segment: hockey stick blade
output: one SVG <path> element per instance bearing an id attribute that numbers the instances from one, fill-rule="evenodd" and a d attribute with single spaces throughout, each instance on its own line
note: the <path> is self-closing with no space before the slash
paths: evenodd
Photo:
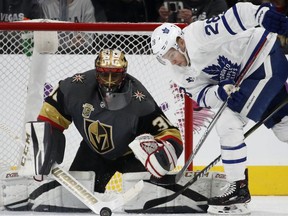
<path id="1" fill-rule="evenodd" d="M 152 183 L 158 185 L 166 186 L 168 185 L 172 185 L 177 183 L 176 180 L 176 174 L 166 174 L 166 175 L 160 178 L 155 177 L 152 175 L 151 174 L 150 181 Z"/>
<path id="2" fill-rule="evenodd" d="M 190 180 L 178 191 L 170 195 L 163 197 L 162 197 L 147 201 L 144 205 L 143 209 L 146 211 L 154 207 L 165 203 L 171 201 L 177 197 L 181 194 L 195 182 L 200 178 L 204 176 L 212 167 L 220 161 L 221 157 L 221 155 L 219 156 L 207 166 L 202 170 L 199 172 Z"/>
<path id="3" fill-rule="evenodd" d="M 220 161 L 221 157 L 221 155 L 220 155 L 215 159 L 207 166 L 202 170 L 199 172 L 190 180 L 178 191 L 170 195 L 163 197 L 147 201 L 145 204 L 143 209 L 146 211 L 154 207 L 165 203 L 171 201 L 177 197 L 181 194 L 195 182 L 200 178 L 206 174 L 212 167 Z M 265 117 L 248 130 L 244 135 L 244 138 L 246 138 L 250 135 L 262 125 L 283 107 L 288 104 L 288 96 L 279 104 Z"/>
<path id="4" fill-rule="evenodd" d="M 107 201 L 102 201 L 99 199 L 91 192 L 87 189 L 71 175 L 69 173 L 58 166 L 56 166 L 52 169 L 51 173 L 54 179 L 57 181 L 81 201 L 89 208 L 95 213 L 100 215 L 105 214 L 105 216 L 110 216 L 111 212 L 116 209 L 122 206 L 129 201 L 135 197 L 143 188 L 144 184 L 142 180 L 137 183 L 131 188 L 123 194 L 117 198 L 113 200 Z"/>

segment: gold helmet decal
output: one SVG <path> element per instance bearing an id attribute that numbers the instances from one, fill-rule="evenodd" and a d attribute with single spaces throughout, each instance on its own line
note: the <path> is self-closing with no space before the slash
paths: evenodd
<path id="1" fill-rule="evenodd" d="M 120 51 L 115 49 L 103 49 L 99 54 L 95 61 L 96 75 L 97 80 L 101 88 L 103 88 L 107 91 L 113 92 L 120 88 L 123 81 L 125 79 L 128 63 L 123 52 Z"/>

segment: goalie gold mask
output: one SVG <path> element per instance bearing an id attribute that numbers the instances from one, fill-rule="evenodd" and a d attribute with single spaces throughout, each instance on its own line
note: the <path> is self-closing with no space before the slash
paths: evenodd
<path id="1" fill-rule="evenodd" d="M 95 61 L 96 73 L 96 78 L 102 91 L 107 92 L 105 93 L 110 92 L 110 93 L 115 92 L 121 88 L 124 80 L 126 76 L 126 74 L 128 63 L 124 55 L 124 53 L 118 50 L 114 49 L 103 49 L 99 54 Z"/>
<path id="2" fill-rule="evenodd" d="M 132 89 L 130 80 L 125 81 L 126 77 L 127 67 L 128 63 L 125 57 L 123 52 L 113 49 L 103 49 L 99 54 L 95 61 L 96 73 L 96 78 L 98 82 L 101 96 L 102 96 L 105 107 L 110 110 L 116 110 L 121 109 L 129 104 L 131 100 L 132 96 Z"/>

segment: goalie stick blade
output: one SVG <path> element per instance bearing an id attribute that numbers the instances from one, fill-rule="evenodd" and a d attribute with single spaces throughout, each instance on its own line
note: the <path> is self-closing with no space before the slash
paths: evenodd
<path id="1" fill-rule="evenodd" d="M 138 182 L 131 188 L 122 195 L 122 196 L 124 203 L 124 204 L 128 202 L 138 195 L 142 190 L 144 186 L 144 184 L 143 180 L 141 180 Z"/>
<path id="2" fill-rule="evenodd" d="M 96 209 L 101 209 L 100 212 L 100 215 L 103 216 L 111 216 L 109 215 L 105 215 L 107 214 L 103 212 L 109 212 L 109 211 L 110 208 L 111 212 L 116 209 L 123 206 L 124 205 L 138 195 L 142 190 L 144 186 L 144 184 L 143 180 L 140 180 L 132 187 L 124 193 L 122 194 L 117 198 L 113 200 L 109 201 L 102 201 L 98 200 L 98 203 L 97 203 L 90 207 L 91 210 Z M 103 211 L 104 209 L 108 210 L 108 211 Z M 101 214 L 102 211 L 103 214 Z"/>
<path id="3" fill-rule="evenodd" d="M 172 185 L 177 183 L 176 179 L 176 175 L 175 174 L 173 175 L 166 175 L 161 178 L 159 178 L 152 176 L 150 178 L 150 182 L 157 185 L 167 186 L 168 185 Z"/>
<path id="4" fill-rule="evenodd" d="M 103 201 L 90 191 L 77 180 L 70 174 L 58 166 L 52 168 L 51 174 L 56 181 L 57 181 L 81 201 L 96 214 L 100 214 L 103 209 L 110 210 L 112 211 L 122 206 L 127 202 L 134 198 L 143 188 L 144 184 L 142 180 L 135 184 L 134 186 L 114 200 L 107 201 Z M 109 212 L 108 210 L 104 212 Z"/>
<path id="5" fill-rule="evenodd" d="M 152 208 L 160 205 L 171 201 L 177 197 L 181 194 L 195 182 L 200 178 L 204 176 L 212 167 L 220 161 L 221 157 L 221 155 L 220 155 L 215 159 L 207 166 L 202 170 L 199 172 L 190 180 L 184 185 L 181 188 L 181 189 L 176 192 L 164 197 L 162 197 L 147 201 L 144 205 L 143 209 L 146 211 Z"/>

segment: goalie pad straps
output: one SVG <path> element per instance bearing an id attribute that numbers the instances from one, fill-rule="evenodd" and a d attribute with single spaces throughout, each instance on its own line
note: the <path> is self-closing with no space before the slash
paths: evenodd
<path id="1" fill-rule="evenodd" d="M 145 167 L 154 177 L 160 178 L 168 172 L 176 167 L 177 163 L 177 157 L 176 152 L 172 144 L 167 141 L 155 140 L 153 136 L 149 134 L 144 134 L 135 138 L 135 140 L 130 143 L 129 146 L 135 155 L 135 156 Z"/>
<path id="2" fill-rule="evenodd" d="M 27 122 L 26 125 L 26 145 L 27 142 L 32 144 L 32 149 L 30 150 L 32 157 L 34 168 L 35 175 L 48 175 L 50 172 L 52 166 L 56 161 L 58 164 L 62 163 L 64 155 L 65 147 L 65 138 L 64 134 L 60 131 L 54 128 L 47 122 Z"/>

